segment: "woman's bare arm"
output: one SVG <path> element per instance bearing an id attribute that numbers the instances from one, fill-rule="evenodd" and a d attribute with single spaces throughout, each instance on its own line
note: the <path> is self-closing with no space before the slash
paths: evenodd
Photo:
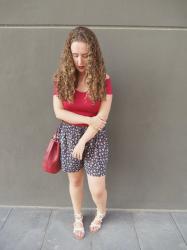
<path id="1" fill-rule="evenodd" d="M 109 119 L 108 118 L 111 107 L 112 101 L 112 95 L 106 95 L 106 100 L 102 101 L 99 111 L 97 115 L 98 116 L 104 119 L 105 120 Z M 86 143 L 96 135 L 99 130 L 95 129 L 92 125 L 89 125 L 89 126 L 85 132 L 82 136 L 79 141 L 85 143 Z"/>
<path id="2" fill-rule="evenodd" d="M 71 124 L 75 123 L 80 124 L 82 123 L 87 124 L 89 125 L 91 121 L 91 117 L 77 114 L 73 112 L 63 109 L 63 107 L 62 103 L 59 99 L 58 96 L 54 95 L 53 98 L 53 107 L 56 118 L 62 120 Z"/>

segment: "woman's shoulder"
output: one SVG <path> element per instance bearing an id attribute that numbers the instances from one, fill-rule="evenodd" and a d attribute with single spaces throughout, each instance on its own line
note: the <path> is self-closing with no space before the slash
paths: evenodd
<path id="1" fill-rule="evenodd" d="M 107 74 L 106 73 L 105 80 L 110 79 L 110 76 Z"/>

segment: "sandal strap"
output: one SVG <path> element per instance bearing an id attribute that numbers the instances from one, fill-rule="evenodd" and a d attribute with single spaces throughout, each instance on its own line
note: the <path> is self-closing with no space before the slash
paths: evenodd
<path id="1" fill-rule="evenodd" d="M 95 215 L 95 219 L 101 222 L 102 222 L 102 221 L 106 214 L 106 212 L 104 213 L 97 212 L 96 217 Z"/>
<path id="2" fill-rule="evenodd" d="M 81 214 L 74 214 L 75 221 L 82 222 L 83 218 L 83 215 Z"/>
<path id="3" fill-rule="evenodd" d="M 82 219 L 83 221 L 83 215 L 81 214 L 74 214 L 74 216 L 75 220 L 73 224 L 74 226 L 74 230 L 73 231 L 74 233 L 78 231 L 80 231 L 84 233 L 84 229 Z M 82 226 L 79 225 L 78 227 L 77 223 L 80 223 Z"/>
<path id="4" fill-rule="evenodd" d="M 84 232 L 84 227 L 78 227 L 74 226 L 73 232 L 78 232 L 76 231 L 80 232 L 80 231 L 84 233 L 85 231 Z"/>
<path id="5" fill-rule="evenodd" d="M 101 228 L 101 224 L 96 224 L 93 222 L 89 225 L 92 227 L 99 229 Z"/>
<path id="6" fill-rule="evenodd" d="M 75 218 L 75 222 L 77 222 L 82 223 L 82 219 L 79 219 Z"/>
<path id="7" fill-rule="evenodd" d="M 97 213 L 94 219 L 91 223 L 91 226 L 97 227 L 99 230 L 101 227 L 101 225 L 102 221 L 106 214 L 106 212 L 104 213 L 97 212 Z"/>

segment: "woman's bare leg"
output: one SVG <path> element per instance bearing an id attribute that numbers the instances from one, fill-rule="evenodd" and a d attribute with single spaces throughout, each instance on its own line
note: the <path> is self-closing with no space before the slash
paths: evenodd
<path id="1" fill-rule="evenodd" d="M 83 170 L 82 168 L 79 172 L 69 173 L 68 172 L 69 184 L 69 190 L 72 203 L 73 207 L 75 220 L 74 225 L 74 234 L 77 239 L 82 239 L 84 236 L 84 229 L 82 221 L 82 210 L 81 212 L 82 207 L 83 195 L 84 175 Z"/>
<path id="2" fill-rule="evenodd" d="M 105 176 L 99 176 L 101 177 L 87 175 L 89 188 L 94 202 L 96 205 L 97 209 L 97 213 L 104 214 L 106 213 L 107 193 L 107 192 L 105 184 Z M 99 227 L 101 225 L 101 221 L 97 220 L 97 218 L 95 218 L 93 222 L 97 225 L 96 227 L 91 227 L 91 231 L 95 232 L 96 231 L 98 230 L 98 225 Z"/>
<path id="3" fill-rule="evenodd" d="M 73 207 L 74 213 L 81 213 L 82 203 L 83 197 L 83 193 L 84 177 L 84 173 L 82 168 L 80 171 L 72 173 L 68 173 L 69 183 L 69 190 L 72 203 Z"/>

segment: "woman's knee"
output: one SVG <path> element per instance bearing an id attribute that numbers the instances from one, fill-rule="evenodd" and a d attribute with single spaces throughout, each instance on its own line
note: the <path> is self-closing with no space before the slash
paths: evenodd
<path id="1" fill-rule="evenodd" d="M 88 175 L 87 174 L 89 188 L 92 195 L 93 196 L 99 197 L 103 196 L 106 192 L 105 177 L 105 176 L 100 177 L 96 177 Z"/>
<path id="2" fill-rule="evenodd" d="M 84 177 L 82 173 L 70 173 L 68 174 L 69 180 L 69 185 L 72 187 L 79 187 L 83 185 Z"/>
<path id="3" fill-rule="evenodd" d="M 74 179 L 74 180 L 69 182 L 69 185 L 72 187 L 76 187 L 74 188 L 79 187 L 83 185 L 83 181 L 80 179 Z"/>

